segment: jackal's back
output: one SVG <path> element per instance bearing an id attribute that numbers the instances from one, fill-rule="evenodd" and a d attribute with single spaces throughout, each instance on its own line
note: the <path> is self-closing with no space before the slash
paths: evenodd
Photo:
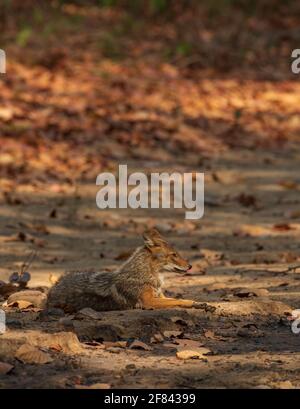
<path id="1" fill-rule="evenodd" d="M 56 284 L 50 289 L 48 296 L 47 307 L 50 308 L 55 307 L 64 309 L 65 311 L 72 312 L 88 307 L 99 311 L 113 309 L 118 309 L 117 302 L 113 296 L 114 278 L 114 273 L 108 272 L 74 271 L 76 272 L 69 272 L 62 276 Z"/>

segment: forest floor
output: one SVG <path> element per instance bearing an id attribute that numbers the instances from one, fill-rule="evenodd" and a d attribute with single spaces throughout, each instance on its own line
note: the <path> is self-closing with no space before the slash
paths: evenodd
<path id="1" fill-rule="evenodd" d="M 34 34 L 29 41 L 26 59 L 16 44 L 8 42 L 8 54 L 12 56 L 6 75 L 1 79 L 0 226 L 0 297 L 4 303 L 8 295 L 3 289 L 13 271 L 18 271 L 33 248 L 38 254 L 31 267 L 29 287 L 47 291 L 53 281 L 66 270 L 83 268 L 114 269 L 142 242 L 141 235 L 145 228 L 155 226 L 194 267 L 186 274 L 166 273 L 165 286 L 166 294 L 210 303 L 216 307 L 215 313 L 200 310 L 130 311 L 95 313 L 87 311 L 71 316 L 48 315 L 36 308 L 6 307 L 8 329 L 0 338 L 0 388 L 176 388 L 300 388 L 300 336 L 292 333 L 290 318 L 292 310 L 299 308 L 300 282 L 300 201 L 299 84 L 290 76 L 285 65 L 271 69 L 272 61 L 262 58 L 260 71 L 253 63 L 236 69 L 229 66 L 224 74 L 219 67 L 187 66 L 186 58 L 180 63 L 162 60 L 163 45 L 169 44 L 174 28 L 170 22 L 161 33 L 159 24 L 140 41 L 131 33 L 124 45 L 104 36 L 107 25 L 123 21 L 119 13 L 96 12 L 61 27 L 58 20 L 52 31 L 68 34 L 68 47 L 51 43 L 53 37 L 45 38 L 50 47 L 45 53 Z M 205 214 L 201 220 L 189 221 L 184 218 L 184 211 L 176 209 L 100 210 L 96 207 L 96 175 L 103 171 L 117 172 L 118 164 L 127 164 L 130 171 L 205 172 Z M 128 56 L 100 56 L 96 43 L 101 37 L 103 50 L 117 54 L 127 46 Z M 270 24 L 256 25 L 250 22 L 259 31 L 277 30 Z M 190 350 L 195 359 L 180 359 L 181 350 Z M 74 34 L 74 24 L 85 24 L 80 36 Z M 72 8 L 64 11 L 72 16 L 77 9 Z M 203 38 L 209 38 L 208 30 L 203 30 Z M 27 345 L 29 352 L 22 352 L 22 345 Z"/>

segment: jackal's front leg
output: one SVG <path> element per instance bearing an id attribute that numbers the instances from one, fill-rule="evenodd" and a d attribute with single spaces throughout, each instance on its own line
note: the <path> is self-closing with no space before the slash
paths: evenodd
<path id="1" fill-rule="evenodd" d="M 161 294 L 157 296 L 153 288 L 148 288 L 144 290 L 141 296 L 141 303 L 144 308 L 149 309 L 158 309 L 180 307 L 186 308 L 197 307 L 198 303 L 192 300 L 178 299 L 172 298 L 168 298 Z"/>

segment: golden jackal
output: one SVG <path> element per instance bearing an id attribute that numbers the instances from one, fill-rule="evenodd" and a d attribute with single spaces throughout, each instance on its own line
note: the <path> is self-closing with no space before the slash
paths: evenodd
<path id="1" fill-rule="evenodd" d="M 167 243 L 157 230 L 153 229 L 144 233 L 144 245 L 137 248 L 130 258 L 114 272 L 90 272 L 84 271 L 70 272 L 62 276 L 49 292 L 47 304 L 48 308 L 55 307 L 61 308 L 68 312 L 73 312 L 88 307 L 98 311 L 119 310 L 131 309 L 139 307 L 150 309 L 154 309 L 178 307 L 188 308 L 193 307 L 213 311 L 214 307 L 191 300 L 170 298 L 164 296 L 162 290 L 162 273 L 166 271 L 186 272 L 191 266 L 188 261 L 181 257 L 176 250 Z"/>

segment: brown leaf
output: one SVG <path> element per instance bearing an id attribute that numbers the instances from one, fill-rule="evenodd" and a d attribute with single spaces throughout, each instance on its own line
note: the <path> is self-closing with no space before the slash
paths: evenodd
<path id="1" fill-rule="evenodd" d="M 141 349 L 147 351 L 151 351 L 153 348 L 141 341 L 137 340 L 136 340 L 132 342 L 129 348 L 132 349 Z"/>
<path id="2" fill-rule="evenodd" d="M 33 230 L 34 230 L 39 233 L 47 235 L 50 233 L 46 225 L 42 224 L 38 224 L 33 226 L 32 225 Z"/>
<path id="3" fill-rule="evenodd" d="M 62 346 L 58 344 L 50 344 L 49 347 L 49 349 L 53 350 L 57 352 L 61 352 L 62 350 Z"/>
<path id="4" fill-rule="evenodd" d="M 54 208 L 54 210 L 53 208 L 49 214 L 49 218 L 56 218 L 57 216 L 57 209 Z"/>
<path id="5" fill-rule="evenodd" d="M 111 385 L 107 383 L 96 383 L 91 385 L 90 385 L 89 389 L 110 389 L 111 387 Z"/>
<path id="6" fill-rule="evenodd" d="M 154 334 L 152 338 L 151 336 L 151 343 L 158 343 L 163 342 L 164 338 L 160 333 L 156 333 L 158 334 Z"/>
<path id="7" fill-rule="evenodd" d="M 71 355 L 75 354 L 82 353 L 82 347 L 76 335 L 72 332 L 60 332 L 56 333 L 46 334 L 37 335 L 29 341 L 35 346 L 38 347 L 52 348 L 56 350 L 61 350 L 65 354 L 71 354 Z"/>
<path id="8" fill-rule="evenodd" d="M 57 275 L 51 273 L 49 276 L 49 282 L 54 285 L 55 284 L 58 282 L 59 278 Z"/>
<path id="9" fill-rule="evenodd" d="M 298 254 L 287 251 L 280 254 L 280 260 L 281 260 L 287 263 L 292 263 L 298 260 L 299 258 Z"/>
<path id="10" fill-rule="evenodd" d="M 189 319 L 183 319 L 182 317 L 174 316 L 176 317 L 171 317 L 171 321 L 174 323 L 185 326 L 193 326 L 193 321 Z"/>
<path id="11" fill-rule="evenodd" d="M 241 228 L 234 231 L 233 233 L 235 236 L 242 237 L 249 237 L 249 236 L 253 237 L 268 236 L 270 233 L 270 229 L 268 229 L 268 228 L 256 225 L 242 225 L 242 227 Z"/>
<path id="12" fill-rule="evenodd" d="M 209 330 L 208 330 L 204 332 L 204 336 L 209 339 L 216 339 L 216 337 L 213 331 Z"/>
<path id="13" fill-rule="evenodd" d="M 7 363 L 1 362 L 0 363 L 0 375 L 4 375 L 10 372 L 14 367 L 14 366 Z"/>
<path id="14" fill-rule="evenodd" d="M 99 342 L 95 341 L 88 341 L 84 343 L 84 345 L 86 348 L 105 349 L 105 345 Z"/>
<path id="15" fill-rule="evenodd" d="M 234 292 L 234 296 L 236 296 L 242 298 L 246 298 L 256 296 L 256 297 L 260 297 L 269 296 L 269 291 L 266 289 L 249 289 L 246 288 L 242 289 L 236 289 Z"/>
<path id="16" fill-rule="evenodd" d="M 36 245 L 38 247 L 43 248 L 47 245 L 47 241 L 39 238 L 31 238 L 30 241 Z"/>
<path id="17" fill-rule="evenodd" d="M 4 121 L 9 121 L 13 118 L 14 114 L 14 112 L 12 108 L 8 107 L 1 107 L 0 110 L 0 119 Z M 7 154 L 6 156 L 8 156 Z"/>
<path id="18" fill-rule="evenodd" d="M 286 381 L 282 381 L 274 382 L 272 384 L 273 387 L 277 389 L 295 389 L 295 388 L 291 381 L 287 380 Z"/>
<path id="19" fill-rule="evenodd" d="M 7 306 L 10 307 L 15 307 L 21 309 L 27 309 L 34 306 L 33 305 L 31 302 L 29 302 L 21 299 L 16 301 L 8 303 Z"/>
<path id="20" fill-rule="evenodd" d="M 261 297 L 269 296 L 270 294 L 268 290 L 263 288 L 257 288 L 259 289 L 254 289 L 253 292 L 256 296 Z"/>
<path id="21" fill-rule="evenodd" d="M 78 389 L 110 389 L 111 387 L 111 385 L 107 383 L 94 383 L 96 384 L 88 385 L 75 385 L 75 388 Z"/>
<path id="22" fill-rule="evenodd" d="M 5 242 L 10 242 L 21 241 L 25 242 L 26 241 L 28 237 L 24 232 L 21 231 L 19 232 L 15 235 L 13 235 L 13 236 L 6 239 L 5 238 Z"/>
<path id="23" fill-rule="evenodd" d="M 169 330 L 167 330 L 163 332 L 163 335 L 167 338 L 176 338 L 182 335 L 183 333 L 183 331 Z"/>
<path id="24" fill-rule="evenodd" d="M 75 333 L 69 332 L 60 332 L 55 334 L 51 334 L 51 338 L 53 338 L 53 343 L 60 346 L 62 351 L 66 354 L 73 354 L 80 353 L 82 352 L 82 348 L 80 343 Z M 51 347 L 52 343 L 48 346 Z"/>
<path id="25" fill-rule="evenodd" d="M 286 231 L 293 230 L 294 228 L 288 224 L 286 223 L 278 223 L 273 225 L 273 229 L 279 231 Z"/>
<path id="26" fill-rule="evenodd" d="M 283 180 L 278 183 L 279 185 L 286 189 L 293 190 L 294 190 L 298 188 L 298 184 L 294 181 L 290 180 Z"/>
<path id="27" fill-rule="evenodd" d="M 53 360 L 50 355 L 40 350 L 36 347 L 30 344 L 24 344 L 16 351 L 15 355 L 15 359 L 16 358 L 23 363 L 34 364 L 44 364 L 52 362 Z"/>
<path id="28" fill-rule="evenodd" d="M 117 342 L 104 341 L 103 343 L 106 349 L 111 348 L 109 347 L 126 348 L 127 346 L 127 341 L 115 341 Z"/>
<path id="29" fill-rule="evenodd" d="M 42 291 L 34 290 L 23 290 L 10 295 L 7 301 L 8 302 L 8 306 L 12 306 L 16 303 L 19 308 L 28 308 L 30 305 L 37 308 L 43 308 L 45 304 L 46 300 L 46 294 L 41 292 Z M 26 306 L 25 301 L 28 305 Z"/>
<path id="30" fill-rule="evenodd" d="M 245 207 L 256 207 L 257 203 L 257 200 L 255 196 L 249 194 L 241 193 L 237 198 L 238 202 Z"/>
<path id="31" fill-rule="evenodd" d="M 202 347 L 200 348 L 196 348 L 191 350 L 187 349 L 183 349 L 181 350 L 176 353 L 177 358 L 184 360 L 189 359 L 205 359 L 205 355 L 209 354 L 211 351 L 207 348 Z"/>
<path id="32" fill-rule="evenodd" d="M 29 307 L 31 308 L 23 309 L 21 310 L 24 312 L 33 312 L 35 313 L 43 311 L 43 309 L 34 307 Z"/>
<path id="33" fill-rule="evenodd" d="M 113 353 L 119 354 L 120 353 L 122 349 L 118 347 L 109 347 L 105 348 L 106 350 L 107 351 Z"/>

